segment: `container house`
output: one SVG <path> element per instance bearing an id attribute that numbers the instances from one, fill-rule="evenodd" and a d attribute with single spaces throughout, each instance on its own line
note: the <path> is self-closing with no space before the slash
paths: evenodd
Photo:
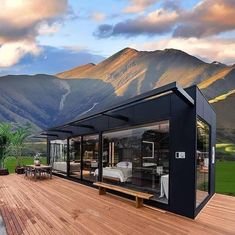
<path id="1" fill-rule="evenodd" d="M 215 190 L 215 152 L 216 130 L 216 114 L 197 86 L 193 86 L 184 89 L 176 83 L 171 83 L 132 98 L 126 101 L 103 110 L 87 114 L 72 122 L 45 130 L 40 134 L 46 136 L 48 141 L 48 163 L 52 165 L 55 174 L 92 186 L 94 182 L 99 181 L 138 191 L 153 194 L 152 198 L 143 202 L 146 204 L 188 217 L 194 218 L 213 195 Z"/>

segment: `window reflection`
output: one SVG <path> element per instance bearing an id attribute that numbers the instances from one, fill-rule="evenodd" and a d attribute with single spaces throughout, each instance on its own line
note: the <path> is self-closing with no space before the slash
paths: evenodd
<path id="1" fill-rule="evenodd" d="M 81 178 L 81 137 L 74 137 L 76 138 L 71 138 L 69 142 L 70 144 L 70 176 L 77 177 L 77 178 Z"/>
<path id="2" fill-rule="evenodd" d="M 210 129 L 208 125 L 204 122 L 198 119 L 197 122 L 197 183 L 196 187 L 197 191 L 196 196 L 196 206 L 197 206 L 207 197 L 209 193 L 208 189 L 209 185 L 209 161 L 210 141 Z"/>
<path id="3" fill-rule="evenodd" d="M 53 140 L 55 141 L 50 141 L 50 164 L 52 165 L 53 171 L 58 173 L 65 174 L 67 173 L 67 140 Z"/>
<path id="4" fill-rule="evenodd" d="M 148 126 L 143 126 L 136 128 L 107 133 L 103 135 L 103 181 L 115 184 L 118 184 L 128 188 L 133 188 L 137 190 L 147 192 L 155 196 L 151 199 L 167 203 L 168 203 L 169 167 L 169 121 L 165 121 L 157 123 Z M 98 170 L 96 170 L 94 175 L 98 175 Z"/>
<path id="5" fill-rule="evenodd" d="M 83 170 L 82 175 L 83 173 L 83 179 L 88 180 L 93 182 L 96 181 L 97 178 L 95 174 L 95 171 L 98 167 L 98 160 L 99 142 L 99 136 L 97 135 L 92 135 L 88 136 L 84 136 L 83 139 Z"/>

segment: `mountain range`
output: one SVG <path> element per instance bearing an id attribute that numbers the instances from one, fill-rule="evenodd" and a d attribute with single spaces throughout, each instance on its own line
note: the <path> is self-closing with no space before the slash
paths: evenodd
<path id="1" fill-rule="evenodd" d="M 53 75 L 39 74 L 31 76 L 27 75 L 10 75 L 0 77 L 0 121 L 7 121 L 23 123 L 31 123 L 37 131 L 38 130 L 70 121 L 91 110 L 97 110 L 109 105 L 137 95 L 157 87 L 176 81 L 184 87 L 197 84 L 216 110 L 217 116 L 218 137 L 219 141 L 224 141 L 235 142 L 235 126 L 234 128 L 235 116 L 234 106 L 235 98 L 235 65 L 230 66 L 217 62 L 207 63 L 182 51 L 173 49 L 169 49 L 153 51 L 138 51 L 130 48 L 126 48 L 97 64 L 90 63 Z"/>

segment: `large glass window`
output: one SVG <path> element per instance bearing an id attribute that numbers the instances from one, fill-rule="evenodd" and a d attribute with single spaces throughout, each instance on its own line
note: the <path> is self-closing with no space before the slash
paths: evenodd
<path id="1" fill-rule="evenodd" d="M 163 121 L 147 126 L 142 126 L 130 129 L 111 132 L 103 134 L 103 181 L 129 188 L 132 188 L 139 191 L 147 192 L 154 195 L 152 199 L 168 204 L 169 192 L 169 121 Z"/>
<path id="2" fill-rule="evenodd" d="M 210 140 L 210 130 L 209 125 L 202 121 L 202 120 L 198 119 L 197 122 L 197 172 L 196 193 L 196 206 L 197 206 L 208 196 L 209 192 L 209 168 Z"/>
<path id="3" fill-rule="evenodd" d="M 69 147 L 70 151 L 70 170 L 69 174 L 74 177 L 81 178 L 81 137 L 74 137 L 69 140 L 70 148 Z"/>
<path id="4" fill-rule="evenodd" d="M 54 172 L 65 174 L 67 173 L 67 140 L 53 140 L 55 141 L 50 141 L 50 163 L 52 166 Z"/>
<path id="5" fill-rule="evenodd" d="M 87 136 L 84 136 L 83 139 L 83 169 L 82 171 L 83 179 L 88 180 L 93 182 L 96 181 L 97 177 L 96 171 L 98 174 L 98 161 L 99 141 L 99 136 L 97 135 L 91 135 Z"/>

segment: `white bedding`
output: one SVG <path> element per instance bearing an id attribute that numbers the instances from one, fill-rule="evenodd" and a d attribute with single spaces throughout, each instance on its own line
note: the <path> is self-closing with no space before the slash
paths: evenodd
<path id="1" fill-rule="evenodd" d="M 115 178 L 120 180 L 120 182 L 124 182 L 129 181 L 132 176 L 132 168 L 128 168 L 112 167 L 107 167 L 103 168 L 103 175 L 104 177 L 108 177 Z M 95 176 L 98 176 L 98 169 L 96 169 L 94 173 Z"/>
<path id="2" fill-rule="evenodd" d="M 63 172 L 67 172 L 67 162 L 54 162 L 53 165 L 53 170 L 55 170 Z M 80 171 L 80 163 L 78 163 L 70 162 L 70 172 L 73 172 Z"/>

